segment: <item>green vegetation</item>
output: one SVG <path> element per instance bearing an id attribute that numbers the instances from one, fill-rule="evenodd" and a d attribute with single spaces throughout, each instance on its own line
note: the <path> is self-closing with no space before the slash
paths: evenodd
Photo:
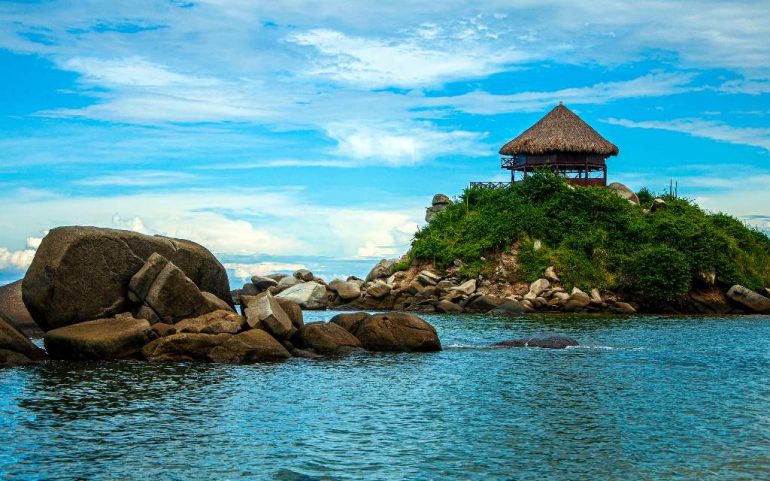
<path id="1" fill-rule="evenodd" d="M 651 300 L 673 300 L 684 295 L 701 273 L 715 272 L 718 283 L 724 285 L 741 284 L 754 290 L 770 285 L 770 238 L 730 216 L 705 212 L 690 200 L 664 195 L 667 206 L 654 212 L 648 210 L 655 196 L 647 189 L 640 191 L 641 207 L 635 206 L 607 189 L 572 187 L 551 173 L 541 172 L 505 189 L 467 189 L 456 204 L 450 206 L 415 235 L 410 257 L 433 261 L 440 267 L 447 267 L 457 258 L 464 262 L 462 274 L 469 276 L 491 273 L 496 254 L 510 249 L 517 242 L 519 249 L 517 271 L 512 279 L 528 282 L 538 278 L 548 265 L 554 265 L 567 286 L 578 286 L 582 288 L 631 289 Z M 535 240 L 540 240 L 541 248 L 535 249 Z"/>

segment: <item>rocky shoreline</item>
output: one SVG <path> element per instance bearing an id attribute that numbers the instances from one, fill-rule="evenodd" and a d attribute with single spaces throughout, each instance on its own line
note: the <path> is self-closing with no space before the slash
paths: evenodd
<path id="1" fill-rule="evenodd" d="M 231 293 L 236 304 L 242 297 L 268 292 L 279 298 L 291 299 L 306 309 L 401 311 L 428 313 L 483 313 L 499 315 L 518 315 L 530 313 L 604 313 L 629 315 L 639 313 L 666 314 L 737 314 L 770 313 L 770 298 L 736 284 L 723 292 L 716 284 L 713 276 L 705 276 L 701 285 L 691 290 L 687 297 L 676 303 L 660 303 L 652 305 L 624 298 L 617 293 L 594 288 L 584 291 L 576 287 L 569 290 L 562 284 L 555 269 L 551 266 L 544 271 L 542 277 L 531 283 L 511 282 L 502 276 L 491 279 L 478 278 L 468 279 L 459 274 L 460 263 L 446 270 L 440 270 L 428 263 L 415 262 L 406 270 L 393 272 L 399 263 L 396 259 L 383 259 L 374 266 L 365 279 L 352 276 L 344 280 L 335 279 L 328 283 L 304 268 L 292 274 L 274 274 L 266 276 L 254 276 L 249 283 Z M 497 271 L 505 274 L 511 260 L 503 257 Z"/>

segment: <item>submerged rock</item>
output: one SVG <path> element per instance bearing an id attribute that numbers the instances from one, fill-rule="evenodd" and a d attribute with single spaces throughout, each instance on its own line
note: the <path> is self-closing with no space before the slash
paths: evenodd
<path id="1" fill-rule="evenodd" d="M 76 226 L 53 228 L 43 239 L 23 280 L 22 289 L 24 303 L 39 326 L 46 330 L 95 319 L 106 318 L 132 310 L 134 304 L 128 297 L 128 284 L 133 275 L 140 270 L 153 253 L 158 253 L 176 265 L 202 291 L 210 292 L 230 305 L 232 301 L 226 271 L 220 262 L 205 248 L 193 242 L 118 230 Z"/>
<path id="2" fill-rule="evenodd" d="M 207 355 L 210 361 L 221 363 L 249 363 L 282 360 L 290 357 L 289 351 L 265 331 L 254 329 L 232 336 L 219 345 L 212 348 Z"/>
<path id="3" fill-rule="evenodd" d="M 499 342 L 492 344 L 492 346 L 499 347 L 531 347 L 555 349 L 563 349 L 570 346 L 577 346 L 578 342 L 572 338 L 564 335 L 555 334 L 551 335 L 545 334 L 539 334 L 531 337 Z"/>
<path id="4" fill-rule="evenodd" d="M 176 333 L 171 335 L 159 338 L 147 344 L 141 349 L 141 353 L 144 359 L 151 361 L 209 361 L 208 353 L 215 347 L 222 344 L 233 336 L 229 334 Z"/>
<path id="5" fill-rule="evenodd" d="M 133 318 L 129 314 L 112 318 L 99 319 L 57 328 L 47 332 L 44 339 L 46 349 L 51 357 L 55 359 L 86 360 L 101 360 L 127 358 L 135 355 L 148 343 L 153 335 L 151 326 L 147 320 Z"/>
<path id="6" fill-rule="evenodd" d="M 360 340 L 364 348 L 371 351 L 420 352 L 441 351 L 441 345 L 435 328 L 419 317 L 405 313 L 386 313 L 384 314 L 377 314 L 364 319 L 353 334 Z"/>

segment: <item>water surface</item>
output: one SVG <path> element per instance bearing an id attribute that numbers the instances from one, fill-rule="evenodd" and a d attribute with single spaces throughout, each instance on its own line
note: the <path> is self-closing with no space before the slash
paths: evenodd
<path id="1" fill-rule="evenodd" d="M 431 354 L 360 354 L 332 360 L 293 359 L 283 363 L 240 366 L 128 362 L 92 363 L 48 362 L 38 366 L 0 370 L 0 478 L 14 480 L 174 480 L 195 479 L 354 480 L 661 479 L 770 479 L 770 317 L 687 318 L 679 317 L 594 318 L 562 317 L 501 318 L 435 315 L 425 317 L 438 328 L 445 351 Z M 487 344 L 543 331 L 564 333 L 577 339 L 583 346 L 565 350 L 486 348 Z M 306 313 L 306 319 L 328 319 L 333 313 Z"/>

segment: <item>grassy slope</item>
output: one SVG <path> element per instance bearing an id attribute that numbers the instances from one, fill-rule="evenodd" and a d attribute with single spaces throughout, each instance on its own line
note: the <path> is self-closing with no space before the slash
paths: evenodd
<path id="1" fill-rule="evenodd" d="M 555 175 L 542 173 L 506 189 L 487 190 L 469 189 L 464 192 L 459 202 L 449 207 L 415 235 L 410 256 L 430 261 L 443 268 L 459 258 L 465 263 L 464 274 L 471 276 L 483 274 L 491 278 L 491 260 L 497 252 L 509 249 L 515 241 L 519 244 L 519 268 L 513 279 L 528 282 L 538 278 L 548 265 L 555 265 L 566 285 L 631 291 L 650 300 L 675 300 L 685 294 L 701 272 L 716 272 L 717 282 L 724 286 L 739 284 L 757 290 L 770 285 L 770 238 L 728 215 L 707 213 L 688 200 L 665 197 L 667 207 L 652 213 L 642 210 L 650 207 L 652 197 L 645 190 L 640 197 L 642 208 L 635 206 L 604 188 L 572 188 Z M 534 239 L 542 241 L 543 248 L 534 250 Z"/>

